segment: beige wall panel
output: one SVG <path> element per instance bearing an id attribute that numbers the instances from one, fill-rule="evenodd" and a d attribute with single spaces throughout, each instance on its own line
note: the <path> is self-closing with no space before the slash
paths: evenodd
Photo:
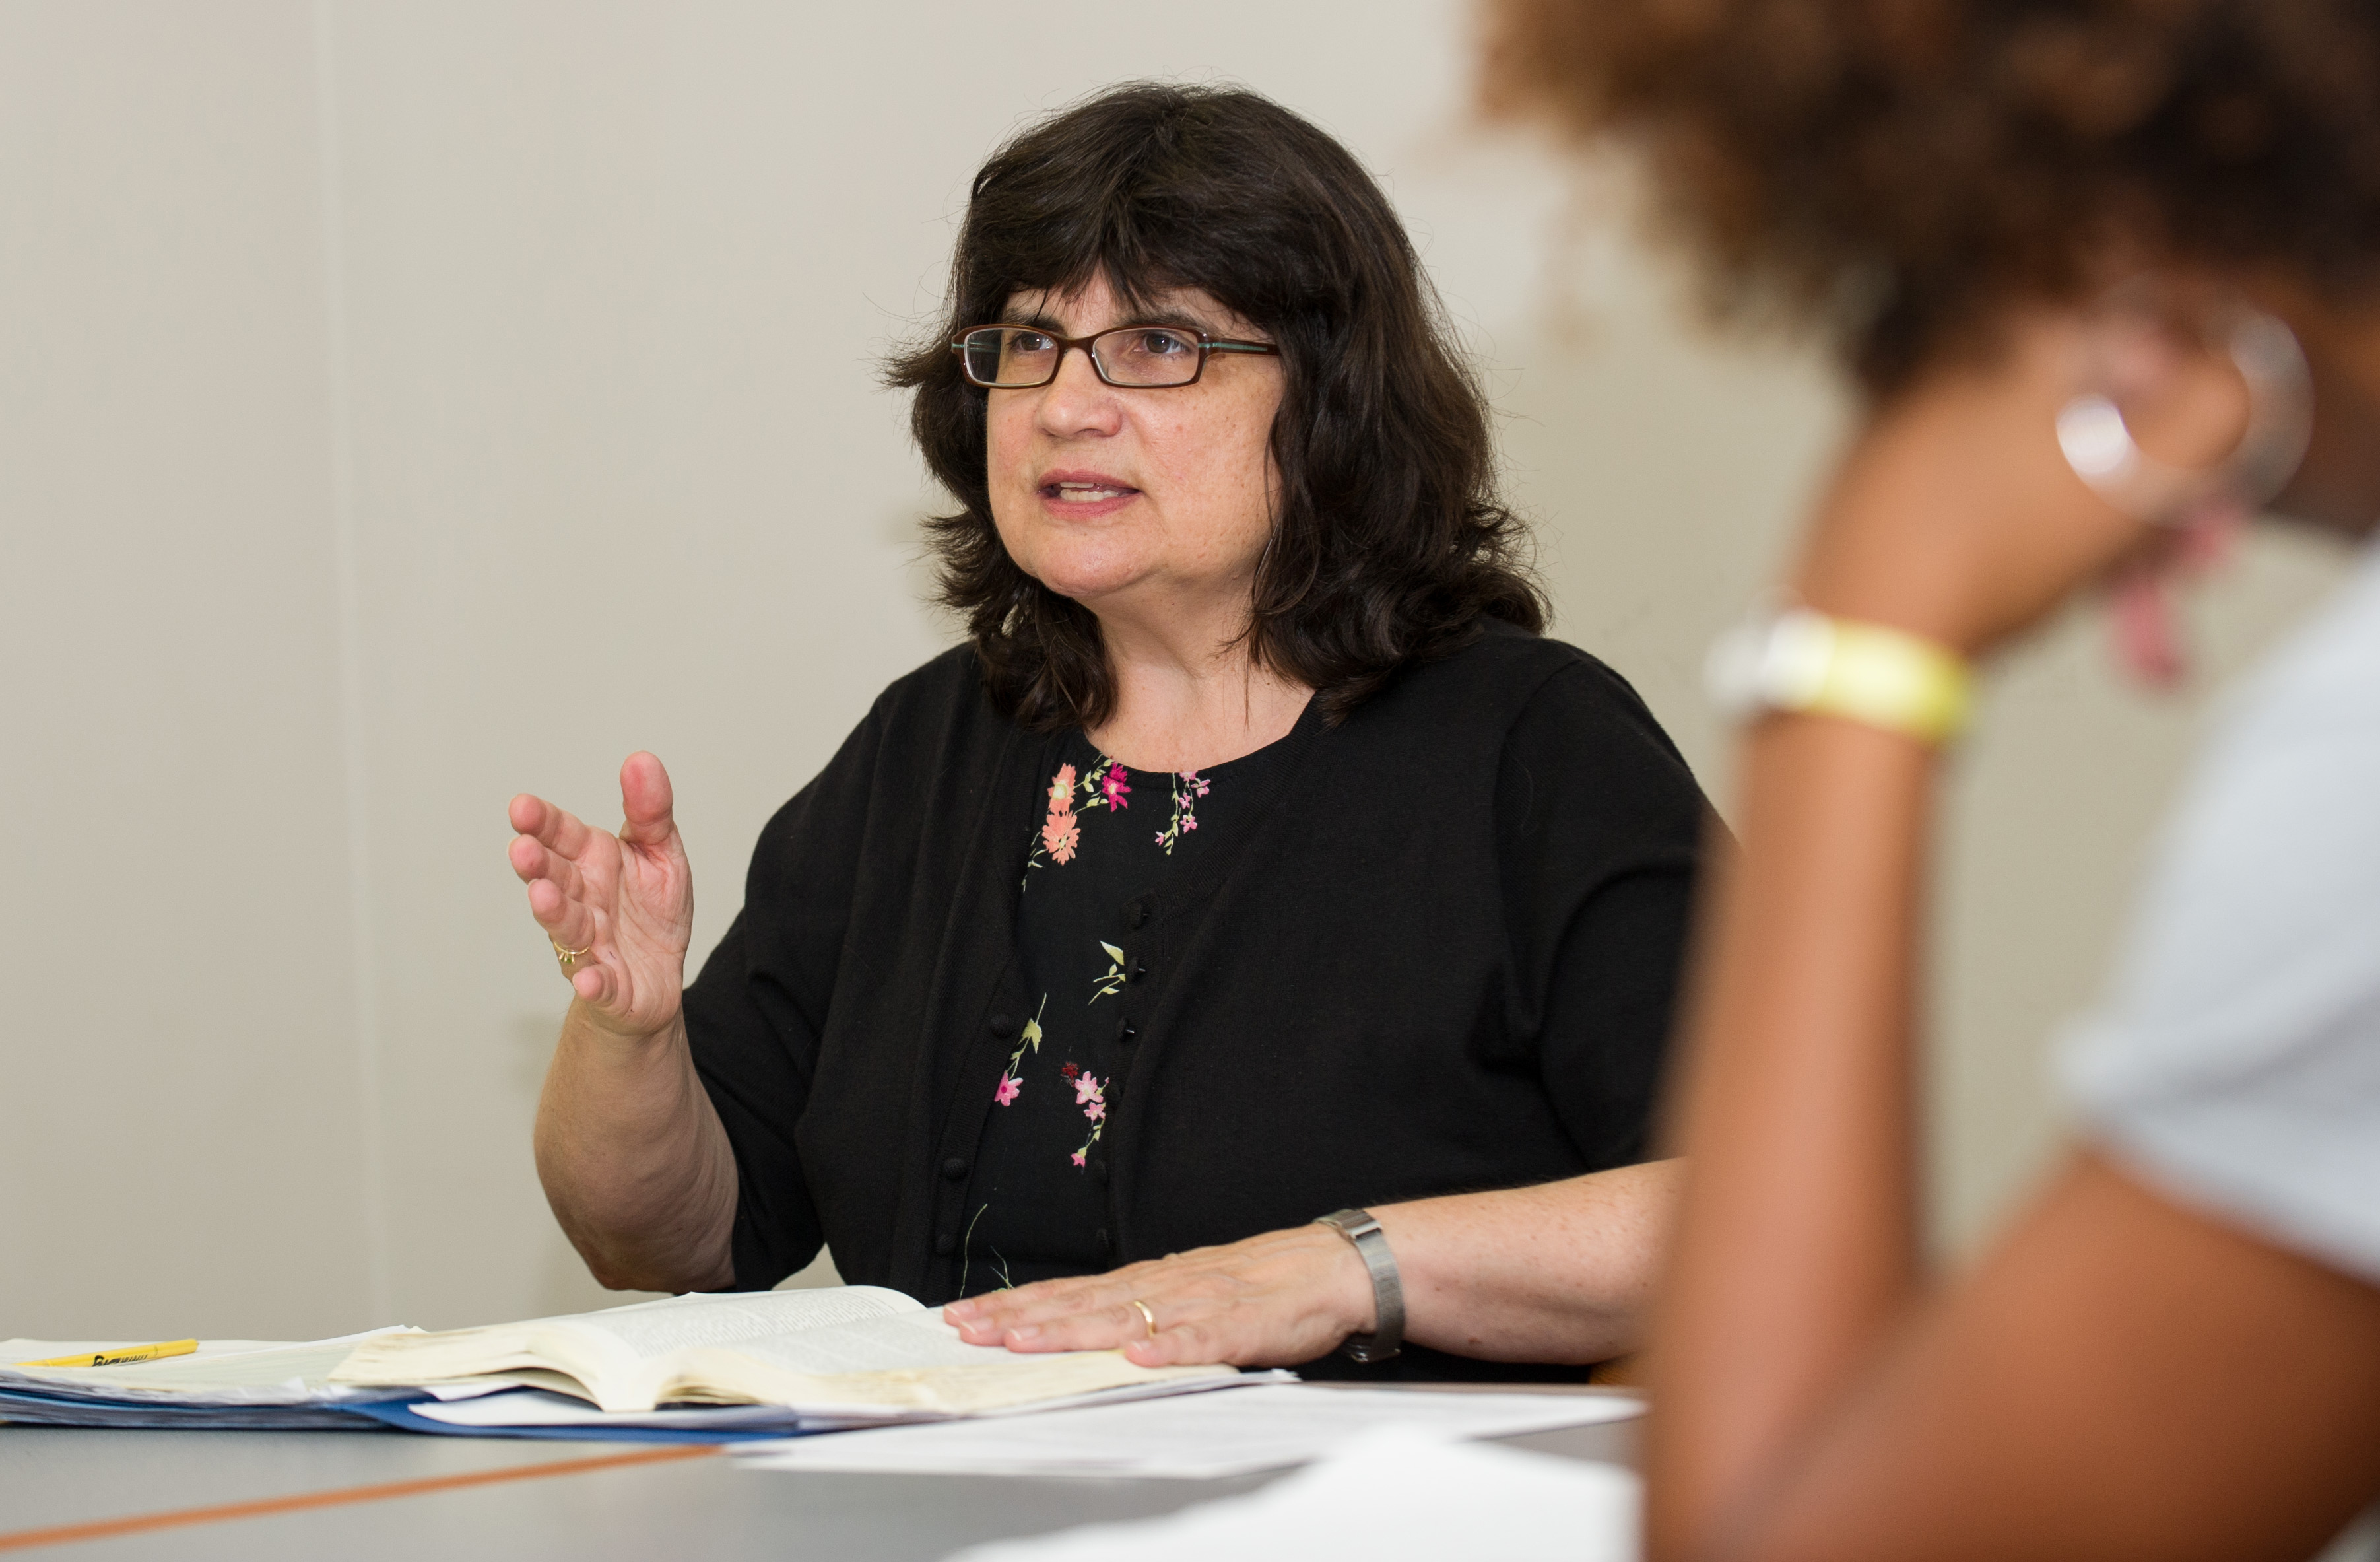
<path id="1" fill-rule="evenodd" d="M 0 7 L 0 985 L 9 995 L 0 1033 L 0 1335 L 263 1335 L 363 1325 L 370 1264 L 353 991 L 334 566 L 322 399 L 326 365 L 310 28 L 302 6 L 156 3 Z"/>

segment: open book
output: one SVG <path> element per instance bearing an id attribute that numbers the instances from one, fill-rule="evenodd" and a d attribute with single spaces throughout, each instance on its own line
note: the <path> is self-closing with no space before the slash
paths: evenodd
<path id="1" fill-rule="evenodd" d="M 1025 1355 L 964 1343 L 956 1330 L 906 1294 L 868 1286 L 761 1293 L 695 1294 L 588 1313 L 436 1333 L 380 1336 L 360 1344 L 329 1376 L 335 1385 L 391 1386 L 439 1384 L 495 1373 L 587 1397 L 607 1411 L 650 1411 L 662 1402 L 783 1405 L 817 1415 L 853 1418 L 973 1414 L 1110 1390 L 1149 1390 L 1173 1381 L 1186 1387 L 1236 1373 L 1228 1366 L 1143 1368 L 1113 1350 Z"/>

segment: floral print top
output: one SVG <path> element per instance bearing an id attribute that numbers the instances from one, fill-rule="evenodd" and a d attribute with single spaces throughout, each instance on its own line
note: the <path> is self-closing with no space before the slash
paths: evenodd
<path id="1" fill-rule="evenodd" d="M 1255 825 L 1270 768 L 1285 763 L 1285 741 L 1209 770 L 1174 774 L 1129 770 L 1072 731 L 1059 744 L 1021 834 L 1029 834 L 1017 923 L 1018 957 L 1033 1003 L 999 1080 L 968 1188 L 960 1295 L 1111 1268 L 1107 1193 L 1111 1112 L 1129 1092 L 1139 1033 L 1160 980 L 1153 909 L 1168 885 L 1210 852 L 1217 839 Z"/>

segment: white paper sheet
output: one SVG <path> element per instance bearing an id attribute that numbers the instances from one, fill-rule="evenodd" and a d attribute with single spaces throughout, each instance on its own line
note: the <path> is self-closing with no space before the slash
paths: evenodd
<path id="1" fill-rule="evenodd" d="M 1379 1425 L 1401 1424 L 1455 1438 L 1495 1436 L 1630 1418 L 1642 1412 L 1642 1401 L 1620 1396 L 1440 1393 L 1281 1385 L 1012 1417 L 850 1432 L 829 1437 L 746 1445 L 737 1454 L 744 1468 L 759 1470 L 1203 1479 L 1286 1467 L 1329 1455 Z"/>
<path id="2" fill-rule="evenodd" d="M 1199 1504 L 1156 1519 L 1087 1527 L 1047 1536 L 969 1548 L 949 1562 L 1310 1562 L 1319 1557 L 1362 1557 L 1367 1562 L 1444 1562 L 1451 1558 L 1494 1558 L 1501 1562 L 1632 1562 L 1640 1556 L 1638 1477 L 1619 1467 L 1444 1439 L 1440 1434 L 1402 1424 L 1369 1431 L 1328 1459 L 1251 1495 Z"/>

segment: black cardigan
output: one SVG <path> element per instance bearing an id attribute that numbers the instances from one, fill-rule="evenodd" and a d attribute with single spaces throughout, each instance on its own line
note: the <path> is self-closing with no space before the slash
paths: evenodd
<path id="1" fill-rule="evenodd" d="M 1337 1208 L 1543 1182 L 1643 1158 L 1707 810 L 1683 761 L 1623 680 L 1580 650 L 1494 624 L 1466 650 L 1402 673 L 1334 727 L 1309 712 L 1290 737 L 1275 798 L 1249 831 L 1158 901 L 1117 908 L 1117 934 L 1156 973 L 1129 1090 L 1109 1129 L 1111 1251 L 1121 1263 L 1297 1225 Z M 992 708 L 964 646 L 892 685 L 828 766 L 763 829 L 740 913 L 685 998 L 695 1062 L 734 1146 L 740 1189 L 732 1240 L 735 1286 L 766 1288 L 830 1247 L 843 1277 L 941 1301 L 955 1295 L 957 1230 L 972 1160 L 1019 1015 L 1029 1011 L 1014 954 L 1016 901 L 1053 739 L 1027 732 Z"/>

